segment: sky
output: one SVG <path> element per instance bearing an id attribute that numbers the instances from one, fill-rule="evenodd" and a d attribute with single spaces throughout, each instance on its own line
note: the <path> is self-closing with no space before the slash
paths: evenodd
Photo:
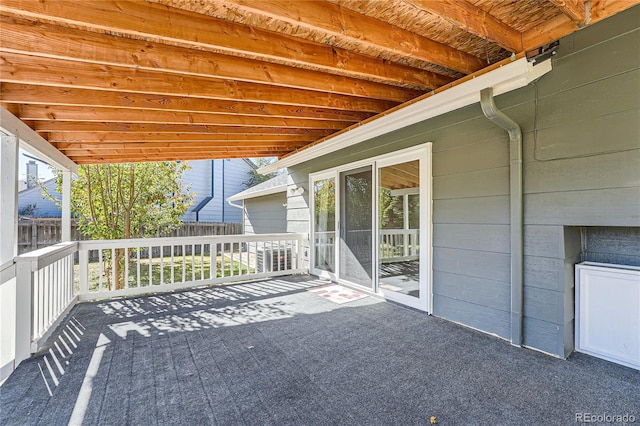
<path id="1" fill-rule="evenodd" d="M 32 160 L 32 155 L 20 149 L 19 156 L 19 180 L 24 180 L 26 177 L 26 163 Z M 38 175 L 41 180 L 47 180 L 52 178 L 53 174 L 50 169 L 48 165 L 40 161 L 36 161 L 38 165 Z"/>

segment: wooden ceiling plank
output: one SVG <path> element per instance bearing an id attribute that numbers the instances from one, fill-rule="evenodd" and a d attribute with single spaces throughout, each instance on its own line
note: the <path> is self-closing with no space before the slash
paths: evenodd
<path id="1" fill-rule="evenodd" d="M 88 89 L 43 86 L 15 83 L 0 83 L 0 91 L 2 95 L 2 103 L 12 103 L 42 105 L 61 105 L 90 107 L 101 106 L 119 108 L 171 111 L 200 112 L 253 116 L 285 117 L 358 122 L 371 116 L 373 112 L 366 112 L 295 106 L 197 98 L 180 96 L 173 96 L 105 91 L 95 91 Z"/>
<path id="2" fill-rule="evenodd" d="M 136 156 L 125 153 L 112 155 L 105 155 L 101 154 L 93 155 L 73 156 L 74 161 L 79 165 L 86 164 L 105 164 L 130 163 L 168 161 L 212 160 L 210 159 L 253 158 L 280 156 L 284 154 L 283 152 L 259 151 L 239 151 L 234 153 L 224 152 L 211 152 L 192 155 L 194 154 L 182 153 L 152 154 Z"/>
<path id="3" fill-rule="evenodd" d="M 279 118 L 215 114 L 142 110 L 134 110 L 118 108 L 78 107 L 61 106 L 53 107 L 42 105 L 21 105 L 18 109 L 18 115 L 22 120 L 39 121 L 97 122 L 114 122 L 176 124 L 199 124 L 249 126 L 280 127 L 288 127 L 318 129 L 342 129 L 349 126 L 352 122 L 327 121 L 291 118 Z"/>
<path id="4" fill-rule="evenodd" d="M 472 55 L 387 23 L 329 2 L 308 1 L 302 2 L 290 1 L 286 2 L 245 0 L 217 0 L 218 8 L 230 9 L 236 13 L 261 15 L 267 23 L 274 19 L 304 30 L 299 33 L 316 32 L 324 33 L 339 45 L 339 41 L 344 41 L 352 45 L 374 49 L 391 58 L 407 56 L 467 74 L 473 73 L 486 65 L 483 61 Z"/>
<path id="5" fill-rule="evenodd" d="M 584 0 L 548 0 L 556 7 L 566 16 L 578 25 L 583 25 L 587 23 L 587 19 L 588 17 L 586 13 L 585 2 Z"/>
<path id="6" fill-rule="evenodd" d="M 382 112 L 398 104 L 394 102 L 334 94 L 328 94 L 298 89 L 287 89 L 254 83 L 234 82 L 219 79 L 176 75 L 155 71 L 135 70 L 117 67 L 47 58 L 38 58 L 36 62 L 29 56 L 7 52 L 0 52 L 0 79 L 4 82 L 35 84 L 62 87 L 76 87 L 90 89 L 152 94 L 182 96 L 294 105 L 375 112 Z"/>
<path id="7" fill-rule="evenodd" d="M 280 150 L 285 150 L 290 151 L 298 148 L 304 145 L 304 143 L 294 143 L 270 141 L 260 142 L 251 142 L 237 141 L 233 143 L 225 142 L 189 142 L 175 141 L 173 142 L 141 142 L 119 143 L 89 142 L 72 143 L 68 142 L 51 142 L 55 147 L 61 151 L 70 153 L 75 151 L 96 150 L 105 150 L 109 151 L 118 150 L 143 149 L 154 149 L 161 148 L 179 151 L 214 150 L 231 146 L 236 146 L 245 149 Z"/>
<path id="8" fill-rule="evenodd" d="M 461 29 L 481 38 L 497 44 L 509 51 L 519 53 L 523 50 L 522 35 L 519 31 L 509 26 L 483 10 L 465 0 L 410 0 L 410 3 L 423 10 L 441 17 Z"/>
<path id="9" fill-rule="evenodd" d="M 20 18 L 0 16 L 0 24 L 2 28 L 2 49 L 6 51 L 60 59 L 79 60 L 98 64 L 120 66 L 156 71 L 160 71 L 203 77 L 213 77 L 302 89 L 403 102 L 401 101 L 415 97 L 433 88 L 421 86 L 418 91 L 390 85 L 323 73 L 309 70 L 244 58 L 138 40 L 62 27 L 44 23 L 34 23 Z M 452 79 L 443 78 L 439 83 L 446 84 Z"/>
<path id="10" fill-rule="evenodd" d="M 94 133 L 72 132 L 67 133 L 61 132 L 51 132 L 47 134 L 47 139 L 51 142 L 65 142 L 72 143 L 93 142 L 108 143 L 131 142 L 165 142 L 170 141 L 206 143 L 211 142 L 231 143 L 240 142 L 269 142 L 280 141 L 288 143 L 307 143 L 315 140 L 316 135 L 278 135 L 241 133 L 231 134 L 164 133 L 154 133 L 150 132 L 144 133 L 102 132 Z"/>
<path id="11" fill-rule="evenodd" d="M 347 50 L 295 38 L 211 17 L 141 1 L 124 2 L 112 0 L 85 0 L 81 1 L 43 0 L 39 1 L 3 0 L 0 4 L 0 11 L 7 14 L 75 26 L 85 30 L 106 32 L 175 45 L 193 47 L 315 70 L 367 80 L 409 87 L 439 87 L 442 77 L 437 74 L 351 52 Z"/>
<path id="12" fill-rule="evenodd" d="M 74 122 L 47 122 L 37 121 L 32 124 L 33 128 L 38 132 L 110 132 L 155 133 L 196 133 L 205 134 L 209 133 L 218 134 L 269 134 L 292 135 L 302 135 L 313 136 L 319 138 L 335 132 L 333 129 L 309 129 L 274 127 L 254 127 L 203 125 L 199 124 L 158 124 L 136 123 L 114 123 L 106 122 L 102 123 Z"/>

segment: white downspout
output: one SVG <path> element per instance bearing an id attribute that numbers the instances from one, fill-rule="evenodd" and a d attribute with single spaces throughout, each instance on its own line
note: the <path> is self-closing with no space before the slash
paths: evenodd
<path id="1" fill-rule="evenodd" d="M 481 90 L 481 105 L 484 115 L 490 120 L 508 132 L 510 141 L 510 214 L 511 266 L 511 344 L 515 346 L 522 346 L 523 340 L 522 332 L 523 312 L 523 194 L 522 183 L 523 179 L 522 156 L 522 132 L 520 126 L 514 121 L 498 110 L 494 102 L 492 87 Z"/>

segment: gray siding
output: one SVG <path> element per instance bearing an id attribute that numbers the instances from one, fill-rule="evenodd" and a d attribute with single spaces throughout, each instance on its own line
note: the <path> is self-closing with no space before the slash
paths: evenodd
<path id="1" fill-rule="evenodd" d="M 580 260 L 581 244 L 580 226 L 638 227 L 640 223 L 640 50 L 640 6 L 562 39 L 551 72 L 527 87 L 497 97 L 497 106 L 522 126 L 524 137 L 525 243 L 524 344 L 563 358 L 573 349 L 573 265 Z M 290 171 L 293 181 L 309 189 L 307 174 L 426 142 L 433 142 L 433 266 L 434 314 L 506 338 L 510 335 L 509 235 L 508 138 L 505 132 L 486 119 L 476 104 L 293 167 Z M 302 198 L 288 204 L 288 232 L 308 232 L 308 190 Z M 640 255 L 636 252 L 626 262 L 637 262 Z"/>
<path id="2" fill-rule="evenodd" d="M 261 197 L 251 198 L 244 200 L 244 234 L 250 234 L 283 233 L 287 231 L 287 221 L 286 192 Z"/>

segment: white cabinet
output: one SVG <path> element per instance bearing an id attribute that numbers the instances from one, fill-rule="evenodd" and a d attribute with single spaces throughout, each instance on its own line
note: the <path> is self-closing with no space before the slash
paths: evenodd
<path id="1" fill-rule="evenodd" d="M 576 264 L 576 350 L 636 369 L 640 369 L 640 268 L 616 265 L 589 263 Z"/>

